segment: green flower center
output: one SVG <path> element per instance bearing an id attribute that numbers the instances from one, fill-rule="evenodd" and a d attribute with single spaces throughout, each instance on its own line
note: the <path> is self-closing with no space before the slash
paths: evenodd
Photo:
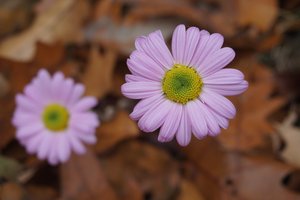
<path id="1" fill-rule="evenodd" d="M 167 71 L 163 79 L 162 83 L 162 87 L 163 91 L 167 98 L 175 102 L 183 104 L 186 104 L 187 102 L 195 99 L 200 95 L 203 84 L 202 79 L 194 68 L 182 65 L 176 64 L 168 71 Z"/>
<path id="2" fill-rule="evenodd" d="M 42 117 L 45 127 L 52 131 L 61 131 L 66 129 L 68 125 L 69 118 L 69 114 L 68 110 L 64 107 L 58 104 L 51 104 L 47 106 L 46 106 L 42 115 Z"/>

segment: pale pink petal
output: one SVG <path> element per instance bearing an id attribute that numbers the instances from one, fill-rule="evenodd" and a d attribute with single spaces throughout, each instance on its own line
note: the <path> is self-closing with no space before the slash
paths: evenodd
<path id="1" fill-rule="evenodd" d="M 169 112 L 166 116 L 165 121 L 160 129 L 159 135 L 158 137 L 158 141 L 162 142 L 166 142 L 171 141 L 174 137 L 174 136 L 178 129 L 178 127 L 180 123 L 182 112 L 182 107 L 184 107 L 180 104 L 174 103 L 172 103 L 172 107 L 171 107 Z"/>
<path id="2" fill-rule="evenodd" d="M 191 122 L 190 122 L 188 114 L 187 109 L 184 105 L 183 108 L 181 118 L 178 129 L 176 136 L 176 138 L 178 142 L 181 146 L 187 146 L 190 142 L 192 133 L 191 126 Z"/>
<path id="3" fill-rule="evenodd" d="M 58 158 L 60 162 L 65 162 L 69 159 L 71 152 L 71 147 L 69 143 L 68 139 L 66 135 L 66 133 L 61 133 L 57 139 L 57 144 Z"/>
<path id="4" fill-rule="evenodd" d="M 39 134 L 40 134 L 40 132 L 44 129 L 44 125 L 39 121 L 38 121 L 31 123 L 25 126 L 25 125 L 18 128 L 17 130 L 16 137 L 21 140 L 24 138 L 35 136 Z"/>
<path id="5" fill-rule="evenodd" d="M 87 124 L 89 126 L 94 128 L 95 127 L 99 126 L 100 124 L 99 120 L 96 114 L 95 113 L 90 111 L 91 112 L 72 112 L 72 114 L 70 120 L 70 121 L 72 125 L 73 121 L 72 123 L 71 121 L 75 120 L 74 121 L 74 123 L 79 123 Z"/>
<path id="6" fill-rule="evenodd" d="M 173 58 L 163 38 L 161 31 L 156 31 L 154 32 L 149 34 L 148 38 L 147 39 L 148 44 L 148 48 L 153 56 L 152 58 L 156 60 L 158 62 L 164 67 L 168 69 L 170 69 L 173 65 Z"/>
<path id="7" fill-rule="evenodd" d="M 27 97 L 21 94 L 17 94 L 16 96 L 16 100 L 18 108 L 19 108 L 31 113 L 40 114 L 42 110 L 42 107 L 38 105 L 37 105 L 33 102 Z"/>
<path id="8" fill-rule="evenodd" d="M 26 144 L 26 149 L 28 153 L 32 154 L 37 152 L 38 151 L 42 141 L 44 137 L 44 135 L 40 133 L 38 134 L 37 134 L 30 138 Z"/>
<path id="9" fill-rule="evenodd" d="M 126 74 L 125 77 L 125 81 L 128 82 L 145 82 L 149 81 L 149 79 L 139 76 L 130 74 Z"/>
<path id="10" fill-rule="evenodd" d="M 38 87 L 34 84 L 30 84 L 26 86 L 25 86 L 24 90 L 24 94 L 34 102 L 34 103 L 40 105 L 38 106 L 43 106 L 48 103 L 48 101 L 46 97 L 40 92 Z"/>
<path id="11" fill-rule="evenodd" d="M 247 90 L 248 86 L 248 82 L 246 81 L 242 81 L 242 82 L 235 84 L 206 84 L 205 86 L 208 90 L 212 91 L 221 95 L 229 96 L 236 95 L 240 94 Z"/>
<path id="12" fill-rule="evenodd" d="M 243 81 L 244 79 L 244 75 L 240 71 L 235 69 L 228 68 L 226 69 L 222 69 L 218 71 L 217 72 L 205 77 L 203 77 L 203 80 L 204 84 L 237 84 Z"/>
<path id="13" fill-rule="evenodd" d="M 94 97 L 88 96 L 90 97 L 84 97 L 78 101 L 73 105 L 71 109 L 72 109 L 73 113 L 75 110 L 76 112 L 80 112 L 87 111 L 96 106 L 98 102 L 98 100 Z"/>
<path id="14" fill-rule="evenodd" d="M 159 65 L 151 58 L 146 54 L 142 52 L 138 51 L 135 51 L 131 54 L 130 59 L 127 60 L 127 64 L 129 69 L 132 73 L 132 74 L 144 77 L 150 80 L 159 81 L 161 80 L 164 74 L 165 73 L 163 68 Z"/>
<path id="15" fill-rule="evenodd" d="M 63 91 L 61 91 L 64 79 L 64 76 L 62 72 L 56 72 L 53 77 L 51 84 L 51 87 L 52 99 L 61 102 L 59 103 L 63 102 L 61 100 L 61 93 L 62 95 Z"/>
<path id="16" fill-rule="evenodd" d="M 85 88 L 83 84 L 77 84 L 79 83 L 75 84 L 74 88 L 69 97 L 68 105 L 71 105 L 79 100 L 82 95 L 84 94 Z"/>
<path id="17" fill-rule="evenodd" d="M 158 94 L 162 93 L 161 87 L 161 83 L 159 82 L 130 82 L 122 85 L 121 90 L 124 95 L 129 98 L 136 99 L 142 99 L 150 97 L 156 94 Z"/>
<path id="18" fill-rule="evenodd" d="M 86 151 L 85 147 L 83 145 L 77 137 L 70 132 L 70 133 L 67 134 L 68 138 L 68 139 L 73 150 L 75 152 L 80 155 L 84 154 Z"/>
<path id="19" fill-rule="evenodd" d="M 173 33 L 172 40 L 172 53 L 174 58 L 174 62 L 178 64 L 184 64 L 184 57 L 186 41 L 186 30 L 185 26 L 181 24 L 176 27 Z"/>
<path id="20" fill-rule="evenodd" d="M 223 96 L 208 90 L 203 90 L 200 96 L 201 101 L 212 109 L 219 114 L 227 118 L 231 119 L 235 116 L 236 112 L 236 110 L 233 104 L 228 99 Z"/>
<path id="21" fill-rule="evenodd" d="M 187 66 L 193 66 L 191 63 L 193 57 L 196 51 L 200 37 L 199 29 L 195 27 L 190 27 L 192 28 L 187 29 L 186 36 L 186 43 L 184 53 L 184 58 L 182 64 L 186 65 Z"/>
<path id="22" fill-rule="evenodd" d="M 37 123 L 35 122 L 40 121 L 40 116 L 37 115 L 33 113 L 25 112 L 25 111 L 18 108 L 15 112 L 12 121 L 13 125 L 18 127 L 20 126 L 24 126 L 33 123 Z"/>
<path id="23" fill-rule="evenodd" d="M 146 132 L 152 132 L 157 129 L 164 123 L 166 115 L 167 115 L 172 105 L 172 104 L 169 100 L 165 100 L 160 104 L 155 107 L 151 110 L 148 110 L 141 118 L 138 123 L 138 124 L 141 129 L 142 130 Z"/>
<path id="24" fill-rule="evenodd" d="M 51 137 L 52 147 L 51 146 L 48 158 L 48 162 L 52 165 L 57 165 L 59 162 L 58 152 L 57 143 L 57 138 L 56 138 L 57 136 L 53 137 Z"/>
<path id="25" fill-rule="evenodd" d="M 52 133 L 49 132 L 45 130 L 40 134 L 43 134 L 43 136 L 39 150 L 37 153 L 39 159 L 43 160 L 47 158 L 49 155 L 51 148 L 52 144 L 51 139 Z"/>
<path id="26" fill-rule="evenodd" d="M 218 71 L 223 68 L 227 65 L 233 60 L 235 56 L 235 52 L 230 48 L 226 47 L 214 52 L 214 53 L 209 56 L 208 55 L 200 65 L 198 69 L 198 71 L 200 74 L 200 76 L 204 78 L 205 77 L 217 72 Z"/>
<path id="27" fill-rule="evenodd" d="M 225 129 L 227 129 L 229 125 L 229 120 L 226 118 L 220 115 L 210 108 L 208 106 L 207 109 L 209 109 L 211 113 L 217 122 L 218 122 L 219 126 Z"/>
<path id="28" fill-rule="evenodd" d="M 198 101 L 196 101 L 199 107 L 201 108 L 202 112 L 203 115 L 206 121 L 206 125 L 207 124 L 210 135 L 217 136 L 215 135 L 219 134 L 221 130 L 219 126 L 218 122 L 214 117 L 210 111 L 202 102 Z"/>
<path id="29" fill-rule="evenodd" d="M 221 48 L 223 44 L 224 40 L 223 36 L 221 34 L 215 33 L 211 35 L 204 34 L 201 38 L 198 44 L 197 50 L 194 56 L 192 63 L 195 65 L 192 65 L 196 68 L 200 68 L 199 70 L 204 67 L 203 63 L 206 59 L 208 57 L 213 54 Z"/>
<path id="30" fill-rule="evenodd" d="M 162 94 L 156 94 L 158 95 L 154 95 L 148 98 L 143 99 L 137 103 L 137 104 L 134 108 L 133 112 L 130 115 L 130 117 L 134 120 L 139 120 L 142 116 L 143 115 L 149 110 L 155 107 L 164 101 L 164 98 Z"/>
<path id="31" fill-rule="evenodd" d="M 72 79 L 68 78 L 69 79 L 65 79 L 62 85 L 60 98 L 63 104 L 63 105 L 67 106 L 67 104 L 69 100 L 71 94 L 74 88 L 75 83 L 74 82 Z"/>
<path id="32" fill-rule="evenodd" d="M 97 142 L 97 138 L 96 138 L 95 134 L 87 133 L 83 132 L 79 132 L 75 130 L 72 130 L 73 133 L 72 134 L 82 141 L 88 144 L 95 144 Z"/>
<path id="33" fill-rule="evenodd" d="M 187 103 L 186 106 L 190 122 L 191 122 L 192 127 L 192 131 L 197 138 L 200 139 L 207 135 L 208 131 L 207 122 L 206 124 L 205 116 L 203 113 L 202 107 L 199 106 L 199 100 L 195 100 Z"/>

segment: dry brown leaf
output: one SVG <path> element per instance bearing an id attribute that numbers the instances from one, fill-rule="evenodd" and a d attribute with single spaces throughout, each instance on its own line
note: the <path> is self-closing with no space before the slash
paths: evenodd
<path id="1" fill-rule="evenodd" d="M 98 200 L 107 199 L 112 200 L 117 199 L 116 195 L 112 188 L 108 182 L 100 164 L 96 156 L 92 151 L 88 150 L 88 152 L 81 156 L 73 155 L 69 161 L 61 166 L 61 186 L 62 194 L 61 199 L 63 200 L 67 199 L 72 200 Z"/>
<path id="2" fill-rule="evenodd" d="M 252 26 L 259 31 L 260 31 L 264 32 L 269 30 L 274 23 L 278 16 L 279 8 L 278 1 L 276 0 L 254 0 L 248 1 L 250 0 L 234 0 L 232 4 L 232 8 L 231 11 L 232 13 L 236 13 L 235 19 L 237 20 L 238 25 L 243 27 Z"/>
<path id="3" fill-rule="evenodd" d="M 109 179 L 113 184 L 118 192 L 120 199 L 123 199 L 123 195 L 127 193 L 126 189 L 129 179 L 133 179 L 133 182 L 136 182 L 145 198 L 158 199 L 171 199 L 176 194 L 178 186 L 180 183 L 178 164 L 171 156 L 162 149 L 156 147 L 146 143 L 130 140 L 132 141 L 127 141 L 121 144 L 107 156 L 103 155 L 101 161 L 103 168 Z"/>
<path id="4" fill-rule="evenodd" d="M 97 152 L 101 153 L 110 149 L 123 140 L 135 137 L 137 137 L 139 133 L 139 130 L 135 122 L 130 119 L 127 112 L 123 111 L 119 111 L 116 115 L 114 119 L 108 122 L 104 122 L 97 130 L 97 133 L 98 141 L 95 147 Z"/>
<path id="5" fill-rule="evenodd" d="M 0 185 L 0 199 L 3 200 L 22 200 L 27 199 L 29 198 L 25 191 L 19 184 L 11 182 L 9 182 L 2 185 Z"/>
<path id="6" fill-rule="evenodd" d="M 205 200 L 205 199 L 192 182 L 189 181 L 184 179 L 184 180 L 181 181 L 180 190 L 180 192 L 176 200 Z"/>
<path id="7" fill-rule="evenodd" d="M 284 149 L 280 152 L 281 157 L 287 162 L 299 167 L 300 167 L 300 157 L 299 153 L 300 135 L 300 128 L 294 126 L 293 123 L 297 120 L 297 116 L 295 112 L 291 112 L 287 118 L 286 118 L 282 124 L 278 124 L 276 127 L 279 134 L 283 140 L 285 144 L 285 145 Z"/>
<path id="8" fill-rule="evenodd" d="M 269 156 L 253 156 L 225 150 L 214 138 L 205 138 L 203 141 L 193 140 L 190 145 L 183 149 L 189 159 L 194 162 L 199 171 L 198 174 L 193 174 L 194 181 L 199 189 L 205 197 L 205 198 L 214 200 L 225 199 L 235 200 L 248 199 L 262 200 L 271 199 L 281 200 L 290 199 L 299 199 L 300 195 L 286 189 L 282 182 L 283 180 L 294 168 L 278 161 Z"/>
<path id="9" fill-rule="evenodd" d="M 58 41 L 63 41 L 67 42 L 72 41 L 78 41 L 81 37 L 81 30 L 82 24 L 88 15 L 89 11 L 89 5 L 87 1 L 83 0 L 65 0 L 63 1 L 59 0 L 55 0 L 48 9 L 40 13 L 35 20 L 31 27 L 20 33 L 21 34 L 14 35 L 8 38 L 0 44 L 0 56 L 20 61 L 28 61 L 32 59 L 35 51 L 35 42 L 40 41 L 47 43 L 52 43 Z"/>
<path id="10" fill-rule="evenodd" d="M 31 200 L 52 200 L 57 198 L 58 196 L 57 191 L 52 188 L 47 186 L 33 185 L 28 185 L 27 187 L 26 185 L 26 190 L 30 199 Z"/>
<path id="11" fill-rule="evenodd" d="M 113 73 L 116 62 L 116 53 L 109 49 L 104 53 L 103 54 L 99 53 L 97 48 L 93 47 L 90 52 L 89 61 L 86 71 L 81 79 L 82 83 L 85 85 L 86 89 L 86 95 L 94 96 L 99 99 L 100 99 L 110 91 L 112 87 L 113 77 Z"/>
<path id="12" fill-rule="evenodd" d="M 237 109 L 237 116 L 232 120 L 230 122 L 229 128 L 224 131 L 217 137 L 226 148 L 242 150 L 246 151 L 254 148 L 266 146 L 268 137 L 269 134 L 274 132 L 274 128 L 268 118 L 273 113 L 283 106 L 286 101 L 283 97 L 276 96 L 272 96 L 275 88 L 275 81 L 274 83 L 272 72 L 264 66 L 259 63 L 248 54 L 244 57 L 242 55 L 236 64 L 245 74 L 246 78 L 249 82 L 249 87 L 246 92 L 239 96 L 231 98 Z"/>

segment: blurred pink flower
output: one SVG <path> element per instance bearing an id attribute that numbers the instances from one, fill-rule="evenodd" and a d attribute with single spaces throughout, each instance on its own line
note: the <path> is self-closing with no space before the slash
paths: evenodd
<path id="1" fill-rule="evenodd" d="M 146 36 L 137 38 L 135 44 L 136 49 L 131 55 L 127 62 L 128 67 L 132 74 L 126 75 L 126 83 L 122 85 L 122 92 L 126 97 L 134 99 L 142 99 L 135 107 L 130 116 L 135 120 L 139 120 L 138 124 L 141 129 L 146 132 L 152 132 L 160 127 L 158 139 L 161 142 L 166 142 L 172 140 L 175 135 L 179 144 L 183 146 L 188 145 L 191 139 L 192 131 L 199 140 L 207 135 L 215 136 L 224 128 L 228 128 L 228 120 L 233 118 L 236 114 L 236 110 L 233 104 L 226 98 L 222 95 L 236 95 L 245 91 L 248 86 L 248 82 L 244 80 L 244 76 L 239 70 L 227 68 L 228 69 L 222 69 L 232 61 L 235 56 L 233 49 L 226 47 L 222 48 L 224 37 L 218 33 L 210 34 L 207 31 L 192 27 L 186 30 L 185 25 L 178 25 L 174 31 L 172 41 L 172 54 L 169 50 L 164 41 L 161 31 L 156 31 Z"/>
<path id="2" fill-rule="evenodd" d="M 46 70 L 40 70 L 37 77 L 33 79 L 31 83 L 25 87 L 24 94 L 17 94 L 16 101 L 17 106 L 13 118 L 13 124 L 17 127 L 17 132 L 16 136 L 20 143 L 25 146 L 28 153 L 37 153 L 38 158 L 43 160 L 47 159 L 49 163 L 53 165 L 67 161 L 69 158 L 72 150 L 78 154 L 85 154 L 85 148 L 82 142 L 92 144 L 96 142 L 95 130 L 99 123 L 98 119 L 95 113 L 89 110 L 97 104 L 97 99 L 93 97 L 82 97 L 85 89 L 82 84 L 75 84 L 73 80 L 69 78 L 65 78 L 61 72 L 56 72 L 52 78 Z"/>

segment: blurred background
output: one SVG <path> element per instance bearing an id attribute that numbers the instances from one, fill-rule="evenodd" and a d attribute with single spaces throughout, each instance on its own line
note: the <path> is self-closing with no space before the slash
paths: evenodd
<path id="1" fill-rule="evenodd" d="M 0 0 L 0 200 L 96 200 L 100 199 L 149 200 L 291 200 L 300 199 L 300 123 L 299 117 L 300 71 L 300 0 L 121 0 Z M 231 98 L 238 110 L 236 118 L 230 121 L 230 126 L 217 137 L 208 137 L 200 141 L 193 139 L 189 146 L 182 148 L 175 141 L 163 144 L 157 143 L 157 132 L 152 134 L 142 133 L 128 116 L 137 102 L 123 97 L 119 88 L 124 82 L 124 75 L 129 72 L 125 63 L 134 46 L 134 38 L 160 29 L 169 45 L 173 29 L 180 23 L 223 34 L 225 38 L 225 45 L 234 48 L 237 53 L 235 61 L 228 66 L 242 70 L 250 84 L 249 88 L 243 95 Z M 40 68 L 45 68 L 53 73 L 58 70 L 86 85 L 86 94 L 96 96 L 99 100 L 98 106 L 94 109 L 103 124 L 97 129 L 98 143 L 90 148 L 85 156 L 74 156 L 65 164 L 54 167 L 26 153 L 25 149 L 15 140 L 15 130 L 10 121 L 14 110 L 14 94 L 21 92 Z"/>

